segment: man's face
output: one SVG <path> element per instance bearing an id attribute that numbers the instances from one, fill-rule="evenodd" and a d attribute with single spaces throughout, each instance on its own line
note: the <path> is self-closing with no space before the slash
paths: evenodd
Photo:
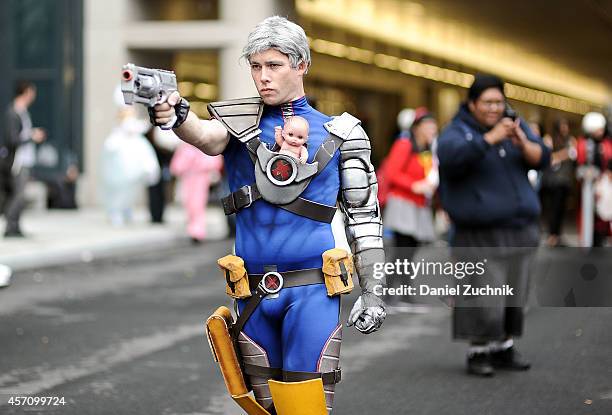
<path id="1" fill-rule="evenodd" d="M 562 120 L 559 124 L 559 132 L 561 136 L 567 136 L 570 134 L 570 130 L 568 122 L 566 120 Z"/>
<path id="2" fill-rule="evenodd" d="M 478 122 L 486 127 L 492 127 L 502 119 L 505 107 L 505 98 L 501 91 L 497 88 L 489 88 L 484 91 L 477 100 L 468 102 L 468 107 Z"/>
<path id="3" fill-rule="evenodd" d="M 301 62 L 298 68 L 291 68 L 288 57 L 275 49 L 268 49 L 266 51 L 252 55 L 249 60 L 251 69 L 251 74 L 258 92 L 266 105 L 278 105 L 289 102 L 298 98 L 303 94 L 303 77 L 306 67 L 305 63 Z"/>
<path id="4" fill-rule="evenodd" d="M 33 87 L 29 87 L 24 91 L 24 95 L 26 104 L 28 107 L 35 101 L 36 97 L 36 89 Z"/>
<path id="5" fill-rule="evenodd" d="M 289 145 L 297 147 L 304 145 L 307 140 L 308 136 L 308 125 L 300 120 L 293 120 L 285 125 L 283 131 L 283 138 Z"/>

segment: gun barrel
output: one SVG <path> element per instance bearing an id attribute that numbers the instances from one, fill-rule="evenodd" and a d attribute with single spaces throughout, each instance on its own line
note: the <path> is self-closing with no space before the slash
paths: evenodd
<path id="1" fill-rule="evenodd" d="M 164 102 L 171 93 L 177 90 L 177 84 L 174 72 L 164 70 L 141 67 L 128 63 L 122 68 L 121 77 L 121 89 L 124 96 L 124 102 L 129 105 L 135 103 L 140 103 L 151 107 L 157 104 Z"/>

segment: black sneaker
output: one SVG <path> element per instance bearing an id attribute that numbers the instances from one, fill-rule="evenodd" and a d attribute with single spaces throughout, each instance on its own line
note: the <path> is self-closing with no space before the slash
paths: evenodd
<path id="1" fill-rule="evenodd" d="M 504 350 L 493 352 L 491 354 L 491 361 L 494 367 L 499 369 L 503 369 L 521 371 L 525 371 L 530 369 L 531 363 L 524 359 L 518 351 L 517 352 L 513 346 L 509 348 Z"/>
<path id="2" fill-rule="evenodd" d="M 4 237 L 7 238 L 25 238 L 25 235 L 18 229 L 14 230 L 8 230 L 4 233 Z"/>
<path id="3" fill-rule="evenodd" d="M 494 369 L 491 363 L 491 355 L 488 353 L 475 353 L 468 356 L 467 363 L 467 373 L 469 374 L 486 377 L 494 376 Z"/>

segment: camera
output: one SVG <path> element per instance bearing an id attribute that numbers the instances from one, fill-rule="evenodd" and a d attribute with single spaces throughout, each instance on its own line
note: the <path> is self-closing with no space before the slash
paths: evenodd
<path id="1" fill-rule="evenodd" d="M 518 118 L 518 114 L 517 113 L 510 105 L 506 103 L 504 112 L 503 117 L 505 117 L 509 118 L 513 121 L 514 121 Z"/>

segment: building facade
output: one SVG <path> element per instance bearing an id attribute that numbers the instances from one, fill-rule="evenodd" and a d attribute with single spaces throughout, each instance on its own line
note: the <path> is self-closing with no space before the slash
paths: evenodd
<path id="1" fill-rule="evenodd" d="M 397 131 L 395 116 L 404 107 L 428 106 L 444 125 L 453 115 L 476 71 L 496 72 L 508 81 L 507 96 L 521 115 L 550 127 L 555 117 L 567 117 L 577 133 L 582 114 L 590 110 L 602 110 L 610 101 L 610 85 L 588 76 L 577 61 L 575 68 L 529 52 L 509 43 L 504 32 L 484 33 L 465 16 L 447 15 L 453 3 L 446 0 L 431 2 L 388 0 L 172 0 L 10 0 L 0 5 L 3 22 L 10 35 L 2 40 L 10 52 L 11 59 L 0 64 L 7 81 L 0 85 L 0 104 L 7 105 L 12 82 L 22 77 L 34 80 L 39 86 L 40 97 L 33 109 L 33 118 L 51 131 L 50 140 L 61 151 L 74 151 L 80 156 L 83 173 L 80 183 L 80 201 L 87 204 L 97 204 L 99 158 L 104 140 L 115 124 L 117 109 L 113 96 L 119 82 L 120 68 L 126 63 L 175 70 L 181 93 L 191 101 L 193 110 L 203 117 L 207 117 L 206 105 L 209 101 L 256 95 L 247 64 L 238 59 L 251 27 L 267 16 L 278 14 L 297 20 L 305 29 L 311 44 L 313 65 L 305 79 L 307 95 L 313 97 L 322 112 L 335 115 L 347 110 L 361 118 L 373 142 L 375 164 L 385 155 Z"/>

